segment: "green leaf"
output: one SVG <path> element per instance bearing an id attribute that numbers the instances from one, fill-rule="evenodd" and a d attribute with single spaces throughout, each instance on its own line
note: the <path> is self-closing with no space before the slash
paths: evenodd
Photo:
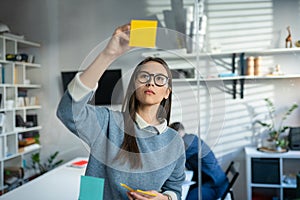
<path id="1" fill-rule="evenodd" d="M 37 163 L 39 169 L 42 174 L 48 171 L 53 169 L 58 166 L 62 163 L 63 163 L 63 160 L 56 161 L 53 165 L 53 163 L 59 153 L 57 150 L 55 153 L 50 155 L 46 163 L 41 163 L 40 156 L 40 154 L 38 153 L 32 154 L 31 157 L 33 164 L 33 168 L 35 168 L 35 163 Z"/>

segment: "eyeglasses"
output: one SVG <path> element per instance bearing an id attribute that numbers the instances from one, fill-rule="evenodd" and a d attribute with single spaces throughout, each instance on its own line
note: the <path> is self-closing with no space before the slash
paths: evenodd
<path id="1" fill-rule="evenodd" d="M 142 71 L 138 72 L 136 76 L 136 80 L 140 81 L 139 82 L 144 84 L 145 83 L 149 83 L 151 80 L 151 76 L 155 77 L 154 78 L 154 82 L 156 86 L 161 87 L 167 84 L 169 79 L 168 77 L 162 74 L 151 74 L 145 71 Z"/>

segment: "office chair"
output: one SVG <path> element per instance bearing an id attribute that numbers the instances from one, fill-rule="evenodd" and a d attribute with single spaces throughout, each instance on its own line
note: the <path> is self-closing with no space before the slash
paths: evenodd
<path id="1" fill-rule="evenodd" d="M 234 184 L 239 175 L 239 173 L 235 167 L 234 165 L 234 161 L 232 161 L 226 170 L 225 173 L 229 181 L 229 183 L 227 187 L 225 192 L 224 193 L 221 198 L 221 200 L 223 200 L 227 197 L 228 193 L 229 193 L 231 200 L 234 200 L 234 197 L 232 187 Z"/>

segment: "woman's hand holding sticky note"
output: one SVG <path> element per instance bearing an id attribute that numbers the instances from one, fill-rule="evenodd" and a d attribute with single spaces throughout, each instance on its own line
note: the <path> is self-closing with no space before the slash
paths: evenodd
<path id="1" fill-rule="evenodd" d="M 156 39 L 157 25 L 157 21 L 153 20 L 131 20 L 130 36 L 129 45 L 129 46 L 140 47 L 145 47 L 152 48 L 156 46 Z"/>

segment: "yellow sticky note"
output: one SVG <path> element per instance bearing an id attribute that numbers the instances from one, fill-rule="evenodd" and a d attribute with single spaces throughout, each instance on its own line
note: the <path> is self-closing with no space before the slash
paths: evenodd
<path id="1" fill-rule="evenodd" d="M 155 47 L 156 43 L 157 22 L 158 21 L 152 20 L 131 20 L 131 24 L 130 37 L 129 46 L 142 47 L 146 47 L 151 48 Z"/>

